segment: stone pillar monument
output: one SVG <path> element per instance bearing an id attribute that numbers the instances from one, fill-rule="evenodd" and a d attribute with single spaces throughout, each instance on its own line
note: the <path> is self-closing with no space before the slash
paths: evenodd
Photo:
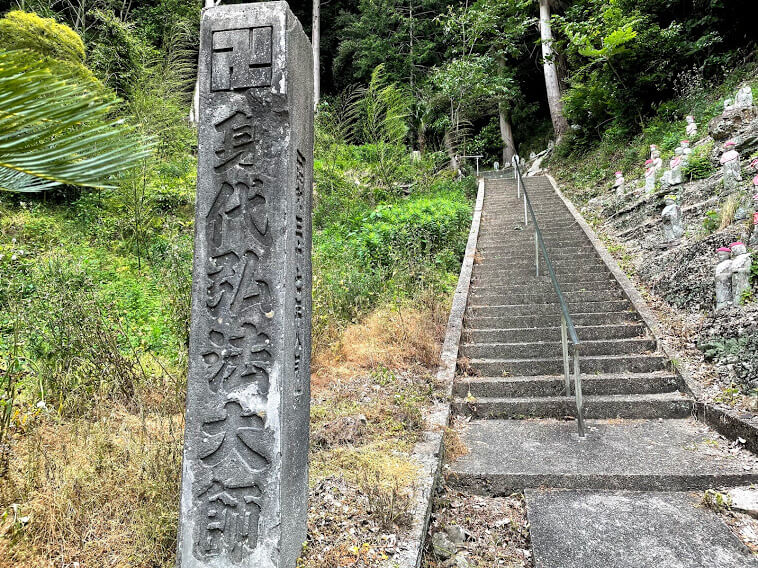
<path id="1" fill-rule="evenodd" d="M 199 155 L 191 328 L 185 441 L 177 567 L 182 568 L 294 568 L 306 537 L 311 333 L 311 225 L 313 118 L 312 46 L 285 1 L 221 6 L 206 9 L 202 16 L 199 68 Z"/>
<path id="2" fill-rule="evenodd" d="M 732 291 L 732 276 L 733 274 L 731 256 L 731 248 L 727 247 L 722 247 L 717 250 L 718 262 L 715 271 L 715 282 L 716 310 L 717 312 L 732 304 L 733 300 Z"/>

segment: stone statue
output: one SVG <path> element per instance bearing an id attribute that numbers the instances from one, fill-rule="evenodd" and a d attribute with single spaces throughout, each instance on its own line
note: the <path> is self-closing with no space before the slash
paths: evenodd
<path id="1" fill-rule="evenodd" d="M 654 167 L 659 173 L 663 168 L 663 162 L 661 158 L 659 149 L 658 149 L 657 145 L 650 145 L 651 153 L 651 160 L 653 161 Z"/>
<path id="2" fill-rule="evenodd" d="M 755 172 L 758 172 L 758 157 L 754 157 L 751 161 L 749 167 L 749 169 Z"/>
<path id="3" fill-rule="evenodd" d="M 687 124 L 686 129 L 687 136 L 694 139 L 697 135 L 698 131 L 698 126 L 695 122 L 694 116 L 690 115 L 686 117 Z"/>
<path id="4" fill-rule="evenodd" d="M 715 272 L 716 311 L 718 312 L 725 307 L 732 304 L 733 299 L 732 294 L 732 272 L 731 249 L 727 247 L 720 247 L 717 252 L 719 262 L 716 267 Z"/>
<path id="5" fill-rule="evenodd" d="M 724 145 L 724 152 L 721 157 L 720 162 L 722 166 L 723 183 L 726 190 L 731 191 L 738 189 L 738 183 L 742 181 L 740 165 L 740 154 L 735 150 L 736 142 L 729 140 Z"/>
<path id="6" fill-rule="evenodd" d="M 500 167 L 500 166 L 499 162 L 495 161 L 493 166 L 494 170 L 495 171 L 499 171 Z"/>
<path id="7" fill-rule="evenodd" d="M 679 143 L 682 149 L 683 157 L 683 165 L 688 164 L 693 151 L 690 147 L 690 140 L 683 140 Z"/>
<path id="8" fill-rule="evenodd" d="M 745 295 L 750 293 L 751 289 L 750 281 L 751 275 L 752 260 L 751 256 L 747 251 L 746 245 L 741 242 L 735 242 L 730 245 L 733 257 L 731 262 L 732 282 L 732 297 L 734 305 L 743 305 L 743 300 Z"/>
<path id="9" fill-rule="evenodd" d="M 676 195 L 667 195 L 665 198 L 665 207 L 662 212 L 664 239 L 664 243 L 676 243 L 684 234 L 684 228 L 683 217 L 681 209 L 677 203 L 678 199 Z"/>
<path id="10" fill-rule="evenodd" d="M 738 109 L 745 108 L 751 108 L 753 105 L 753 99 L 752 88 L 748 85 L 739 90 L 736 95 L 733 107 Z"/>
<path id="11" fill-rule="evenodd" d="M 683 161 L 683 151 L 681 147 L 676 149 L 676 153 L 670 162 L 670 170 L 668 173 L 668 180 L 670 185 L 678 185 L 682 183 L 682 168 L 684 164 Z"/>
<path id="12" fill-rule="evenodd" d="M 616 196 L 623 196 L 625 192 L 625 179 L 621 171 L 617 171 L 615 174 L 615 178 L 614 187 L 616 191 Z"/>
<path id="13" fill-rule="evenodd" d="M 647 193 L 651 193 L 655 191 L 656 181 L 656 175 L 657 171 L 655 167 L 652 158 L 651 160 L 647 160 L 645 164 L 646 168 L 645 173 L 645 190 Z"/>
<path id="14" fill-rule="evenodd" d="M 733 103 L 734 103 L 733 99 L 729 98 L 728 98 L 724 100 L 724 114 L 733 109 L 734 107 Z"/>

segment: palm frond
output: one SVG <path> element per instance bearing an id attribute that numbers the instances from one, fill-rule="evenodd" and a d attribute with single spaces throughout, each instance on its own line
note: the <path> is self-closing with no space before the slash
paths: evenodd
<path id="1" fill-rule="evenodd" d="M 41 62 L 32 51 L 19 50 L 15 51 L 0 51 L 0 190 L 15 191 L 42 191 L 61 184 L 102 188 L 109 187 L 111 177 L 134 166 L 149 154 L 149 148 L 120 120 L 113 119 L 111 115 L 118 102 L 117 98 L 104 94 L 100 85 L 69 75 L 55 73 L 47 62 Z"/>

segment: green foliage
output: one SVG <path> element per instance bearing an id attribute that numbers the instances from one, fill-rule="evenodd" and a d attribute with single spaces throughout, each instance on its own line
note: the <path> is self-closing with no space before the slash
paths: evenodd
<path id="1" fill-rule="evenodd" d="M 721 214 L 717 211 L 711 210 L 706 212 L 703 220 L 703 226 L 707 235 L 717 231 L 721 223 Z"/>
<path id="2" fill-rule="evenodd" d="M 0 189 L 15 191 L 41 191 L 63 183 L 82 186 L 105 187 L 110 184 L 109 178 L 132 167 L 148 154 L 148 150 L 121 121 L 110 118 L 118 100 L 102 93 L 98 85 L 76 78 L 55 76 L 48 67 L 30 52 L 22 51 L 0 51 L 0 140 Z"/>
<path id="3" fill-rule="evenodd" d="M 465 247 L 467 231 L 470 224 L 470 207 L 466 192 L 472 192 L 473 180 L 467 179 L 461 182 L 439 180 L 431 186 L 430 193 L 400 200 L 396 198 L 372 209 L 366 209 L 361 217 L 331 218 L 331 224 L 314 235 L 314 332 L 317 337 L 329 326 L 356 320 L 384 302 L 416 297 L 425 291 L 434 290 L 438 293 L 449 290 L 453 284 Z M 319 217 L 324 203 L 319 203 L 315 215 Z"/>
<path id="4" fill-rule="evenodd" d="M 97 9 L 90 13 L 94 21 L 91 33 L 92 37 L 89 58 L 89 64 L 99 78 L 121 96 L 125 96 L 130 87 L 134 85 L 138 78 L 145 59 L 149 54 L 150 50 L 138 36 L 133 24 L 120 20 L 112 11 Z"/>
<path id="5" fill-rule="evenodd" d="M 685 178 L 691 180 L 704 179 L 709 177 L 715 172 L 717 168 L 711 161 L 709 155 L 712 148 L 712 144 L 697 147 L 693 152 L 687 164 L 683 169 L 683 174 Z"/>
<path id="6" fill-rule="evenodd" d="M 82 40 L 77 33 L 67 26 L 57 23 L 53 18 L 41 18 L 35 14 L 16 10 L 7 13 L 0 21 L 0 45 L 7 50 L 16 50 L 25 49 L 33 51 L 45 57 L 60 61 L 65 61 L 77 64 L 83 64 L 85 57 L 85 48 Z"/>

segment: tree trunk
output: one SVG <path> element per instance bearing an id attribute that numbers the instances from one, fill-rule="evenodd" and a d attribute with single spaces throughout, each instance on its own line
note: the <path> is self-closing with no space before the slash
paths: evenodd
<path id="1" fill-rule="evenodd" d="M 314 108 L 317 109 L 320 101 L 320 0 L 313 0 L 312 23 L 312 38 L 313 60 L 314 100 Z"/>
<path id="2" fill-rule="evenodd" d="M 503 166 L 510 164 L 512 159 L 515 154 L 515 145 L 513 137 L 512 126 L 509 114 L 505 109 L 503 104 L 499 104 L 499 120 L 501 136 L 503 143 L 503 151 L 502 155 L 503 159 Z"/>
<path id="3" fill-rule="evenodd" d="M 553 38 L 550 20 L 551 14 L 549 0 L 538 0 L 540 9 L 540 29 L 543 59 L 543 65 L 547 97 L 557 143 L 569 129 L 568 123 L 563 114 L 563 102 L 561 98 L 561 90 L 552 46 Z"/>

